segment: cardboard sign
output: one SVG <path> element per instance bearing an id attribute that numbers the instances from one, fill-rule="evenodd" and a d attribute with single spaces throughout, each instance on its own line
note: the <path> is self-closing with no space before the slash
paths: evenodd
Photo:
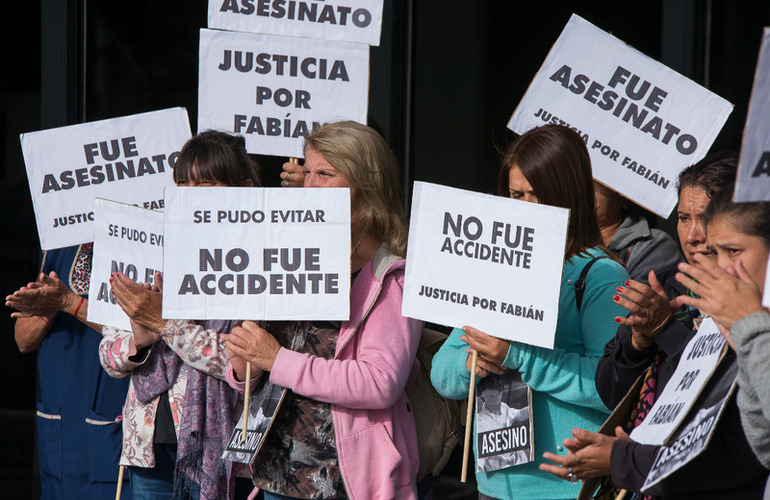
<path id="1" fill-rule="evenodd" d="M 302 0 L 209 0 L 208 23 L 209 28 L 233 31 L 239 31 L 362 43 L 377 46 L 380 42 L 383 6 L 383 0 Z"/>
<path id="2" fill-rule="evenodd" d="M 706 450 L 728 401 L 737 387 L 738 366 L 734 358 L 726 367 L 715 375 L 713 379 L 714 383 L 693 411 L 693 415 L 684 427 L 676 433 L 670 444 L 661 447 L 641 489 L 644 492 L 690 462 Z"/>
<path id="3" fill-rule="evenodd" d="M 199 85 L 199 130 L 212 129 L 226 130 L 245 137 L 247 150 L 255 154 L 295 157 L 303 157 L 304 138 L 316 127 L 329 122 L 348 120 L 366 123 L 369 81 L 369 47 L 365 44 L 209 30 L 203 29 L 200 34 Z"/>
<path id="4" fill-rule="evenodd" d="M 578 132 L 588 147 L 595 179 L 666 219 L 677 203 L 676 179 L 680 171 L 704 157 L 733 108 L 729 102 L 636 50 L 574 14 L 553 47 L 509 121 L 508 128 L 520 134 L 535 127 L 550 123 L 564 125 Z"/>
<path id="5" fill-rule="evenodd" d="M 347 320 L 349 316 L 350 262 L 350 196 L 348 188 L 313 188 L 297 189 L 263 188 L 172 187 L 166 189 L 163 317 L 172 319 Z"/>
<path id="6" fill-rule="evenodd" d="M 246 440 L 243 440 L 244 419 L 242 414 L 232 433 L 222 457 L 225 460 L 248 464 L 254 461 L 263 443 L 288 389 L 270 383 L 268 375 L 264 375 L 260 379 L 254 393 L 250 395 L 247 423 Z"/>
<path id="7" fill-rule="evenodd" d="M 767 125 L 770 114 L 770 27 L 764 29 L 744 133 L 739 163 L 734 197 L 734 201 L 739 202 L 770 201 L 770 130 Z"/>
<path id="8" fill-rule="evenodd" d="M 163 213 L 102 199 L 95 199 L 95 231 L 87 319 L 92 322 L 131 331 L 130 320 L 111 294 L 110 277 L 111 272 L 120 272 L 139 283 L 154 283 L 154 272 L 162 270 L 163 256 Z"/>
<path id="9" fill-rule="evenodd" d="M 713 319 L 707 317 L 702 323 L 698 331 L 685 348 L 674 373 L 642 423 L 631 432 L 630 437 L 639 443 L 659 445 L 664 444 L 681 423 L 686 416 L 712 375 L 724 353 L 726 342 Z"/>
<path id="10" fill-rule="evenodd" d="M 188 114 L 182 107 L 22 134 L 21 143 L 31 191 L 40 241 L 43 251 L 94 241 L 94 210 L 93 201 L 96 197 L 138 205 L 153 209 L 162 209 L 164 187 L 174 185 L 172 169 L 181 148 L 191 136 Z"/>
<path id="11" fill-rule="evenodd" d="M 411 213 L 402 315 L 455 327 L 471 325 L 493 336 L 553 349 L 568 221 L 568 210 L 415 181 Z"/>
<path id="12" fill-rule="evenodd" d="M 491 374 L 480 381 L 477 386 L 476 399 L 476 428 L 477 472 L 489 472 L 530 462 L 534 459 L 533 433 L 533 424 L 531 408 L 531 389 L 522 381 L 520 372 L 516 370 L 507 370 L 503 375 Z"/>

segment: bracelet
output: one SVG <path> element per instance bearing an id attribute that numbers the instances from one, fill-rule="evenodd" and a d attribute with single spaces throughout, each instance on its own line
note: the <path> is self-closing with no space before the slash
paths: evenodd
<path id="1" fill-rule="evenodd" d="M 75 310 L 72 314 L 72 316 L 76 316 L 82 305 L 85 299 L 84 297 L 81 297 L 81 299 L 78 305 Z"/>

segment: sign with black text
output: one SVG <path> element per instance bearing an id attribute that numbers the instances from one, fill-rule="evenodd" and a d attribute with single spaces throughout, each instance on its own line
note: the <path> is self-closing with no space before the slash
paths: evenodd
<path id="1" fill-rule="evenodd" d="M 404 316 L 456 327 L 470 325 L 494 336 L 553 349 L 569 212 L 565 209 L 515 200 L 422 182 L 415 182 L 410 223 L 402 312 Z"/>
<path id="2" fill-rule="evenodd" d="M 31 191 L 40 241 L 43 251 L 94 241 L 94 199 L 98 197 L 141 206 L 151 209 L 163 209 L 163 187 L 174 185 L 172 170 L 180 150 L 191 135 L 187 112 L 182 107 L 22 134 L 21 143 Z"/>
<path id="3" fill-rule="evenodd" d="M 744 133 L 739 162 L 734 198 L 735 202 L 747 202 L 770 201 L 770 127 L 768 127 L 768 117 L 770 117 L 770 27 L 764 29 Z"/>
<path id="4" fill-rule="evenodd" d="M 725 359 L 726 366 L 715 374 L 710 385 L 693 409 L 691 418 L 673 437 L 667 445 L 661 447 L 641 489 L 643 492 L 666 478 L 701 454 L 708 446 L 727 403 L 737 387 L 738 366 L 735 359 L 729 360 Z"/>
<path id="5" fill-rule="evenodd" d="M 282 320 L 347 320 L 349 316 L 350 263 L 350 197 L 348 188 L 308 188 L 302 189 L 215 187 L 172 187 L 166 189 L 163 307 L 163 318 Z"/>
<path id="6" fill-rule="evenodd" d="M 530 462 L 534 459 L 533 432 L 533 424 L 531 408 L 531 388 L 524 383 L 518 370 L 507 370 L 501 375 L 490 374 L 479 382 L 476 388 L 476 428 L 477 472 L 490 472 Z"/>
<path id="7" fill-rule="evenodd" d="M 704 157 L 732 110 L 732 105 L 720 97 L 573 14 L 509 120 L 508 128 L 519 134 L 545 124 L 558 124 L 574 129 L 582 138 L 588 147 L 595 179 L 664 218 L 668 217 L 678 200 L 676 181 L 680 171 Z"/>
<path id="8" fill-rule="evenodd" d="M 200 35 L 198 130 L 211 129 L 226 130 L 245 137 L 247 150 L 255 154 L 303 158 L 304 139 L 315 128 L 325 123 L 348 120 L 366 124 L 369 84 L 369 45 L 356 43 L 202 29 Z"/>
<path id="9" fill-rule="evenodd" d="M 208 15 L 208 28 L 290 36 L 363 43 L 375 46 L 379 46 L 382 20 L 383 0 L 209 0 Z"/>
<path id="10" fill-rule="evenodd" d="M 268 374 L 264 374 L 260 379 L 254 392 L 249 396 L 248 422 L 246 433 L 246 440 L 243 439 L 243 416 L 242 414 L 227 443 L 222 459 L 236 462 L 249 464 L 253 462 L 266 438 L 268 432 L 288 389 L 270 383 Z"/>
<path id="11" fill-rule="evenodd" d="M 633 429 L 630 436 L 633 440 L 643 444 L 662 445 L 680 425 L 713 373 L 724 354 L 726 342 L 713 319 L 705 318 L 696 334 L 688 343 L 684 350 L 673 374 L 646 417 L 639 426 Z"/>
<path id="12" fill-rule="evenodd" d="M 131 331 L 130 320 L 111 293 L 110 278 L 111 273 L 118 272 L 125 274 L 135 282 L 153 284 L 155 271 L 162 271 L 163 255 L 163 213 L 125 204 L 97 198 L 94 202 L 95 206 L 95 230 L 87 317 L 88 321 Z"/>

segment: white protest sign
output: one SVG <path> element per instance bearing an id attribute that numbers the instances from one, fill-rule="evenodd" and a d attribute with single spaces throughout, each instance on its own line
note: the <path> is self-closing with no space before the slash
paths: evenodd
<path id="1" fill-rule="evenodd" d="M 741 202 L 770 201 L 770 127 L 768 127 L 768 117 L 770 117 L 770 27 L 764 29 L 745 129 L 739 162 L 734 201 Z"/>
<path id="2" fill-rule="evenodd" d="M 729 102 L 645 55 L 579 17 L 573 14 L 508 122 L 508 128 L 519 134 L 546 123 L 565 125 L 579 133 L 589 149 L 594 178 L 666 219 L 677 202 L 676 180 L 680 170 L 704 157 L 733 108 Z"/>
<path id="3" fill-rule="evenodd" d="M 643 444 L 662 445 L 681 423 L 715 370 L 721 357 L 726 342 L 713 319 L 707 318 L 702 323 L 698 331 L 685 348 L 674 373 L 642 423 L 633 430 L 630 436 L 633 440 Z"/>
<path id="4" fill-rule="evenodd" d="M 347 320 L 349 316 L 350 262 L 350 198 L 348 188 L 312 188 L 298 189 L 260 188 L 172 187 L 166 189 L 163 318 L 182 319 Z"/>
<path id="5" fill-rule="evenodd" d="M 250 32 L 362 43 L 378 46 L 380 42 L 383 6 L 383 0 L 289 0 L 209 0 L 208 17 L 208 28 Z"/>
<path id="6" fill-rule="evenodd" d="M 714 382 L 699 401 L 687 423 L 673 436 L 670 444 L 660 447 L 652 466 L 640 491 L 644 492 L 675 472 L 694 459 L 706 450 L 727 404 L 737 385 L 738 366 L 736 361 L 732 358 L 725 368 L 717 371 L 712 378 Z"/>
<path id="7" fill-rule="evenodd" d="M 565 209 L 530 203 L 422 182 L 415 182 L 411 213 L 402 315 L 451 326 L 471 325 L 493 336 L 549 348 L 553 348 L 569 212 Z"/>
<path id="8" fill-rule="evenodd" d="M 104 325 L 112 326 L 126 330 L 131 330 L 129 319 L 111 293 L 110 276 L 111 272 L 122 272 L 137 283 L 154 282 L 154 273 L 162 269 L 163 257 L 163 213 L 125 204 L 96 198 L 95 203 L 95 224 L 93 253 L 87 317 L 88 321 Z"/>
<path id="9" fill-rule="evenodd" d="M 316 127 L 329 122 L 348 120 L 366 123 L 369 83 L 369 47 L 365 44 L 210 30 L 203 29 L 200 34 L 199 85 L 199 130 L 212 129 L 227 130 L 245 137 L 247 150 L 255 154 L 295 157 L 303 157 L 304 138 Z"/>
<path id="10" fill-rule="evenodd" d="M 22 134 L 21 143 L 29 180 L 41 247 L 46 250 L 64 247 L 93 241 L 94 229 L 94 198 L 98 197 L 162 210 L 163 188 L 174 184 L 172 168 L 183 145 L 191 136 L 188 114 L 184 108 L 170 109 Z"/>

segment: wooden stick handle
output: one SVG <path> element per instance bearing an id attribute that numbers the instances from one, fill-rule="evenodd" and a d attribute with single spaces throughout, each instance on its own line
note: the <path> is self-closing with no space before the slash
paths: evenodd
<path id="1" fill-rule="evenodd" d="M 298 164 L 299 162 L 298 158 L 290 158 L 289 162 L 294 164 Z"/>
<path id="2" fill-rule="evenodd" d="M 249 403 L 250 391 L 251 369 L 251 363 L 247 361 L 246 368 L 245 392 L 244 395 L 243 419 L 242 440 L 245 442 L 247 438 L 247 430 L 248 415 Z"/>
<path id="3" fill-rule="evenodd" d="M 621 489 L 615 500 L 623 500 L 627 493 L 627 490 L 625 489 Z"/>
<path id="4" fill-rule="evenodd" d="M 119 469 L 119 473 L 117 485 L 116 495 L 115 500 L 120 500 L 121 495 L 124 472 L 124 470 L 125 466 L 121 465 L 120 465 Z"/>
<path id="5" fill-rule="evenodd" d="M 464 447 L 461 476 L 461 482 L 465 484 L 467 477 L 467 468 L 470 446 L 470 442 L 473 426 L 473 412 L 474 402 L 475 380 L 478 352 L 474 349 L 472 352 L 472 359 L 469 391 L 466 420 Z"/>

